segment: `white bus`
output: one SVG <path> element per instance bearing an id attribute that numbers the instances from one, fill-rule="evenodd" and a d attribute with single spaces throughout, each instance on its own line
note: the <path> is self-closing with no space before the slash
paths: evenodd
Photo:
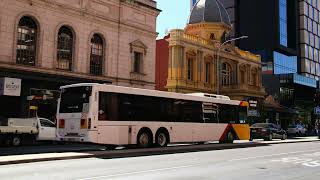
<path id="1" fill-rule="evenodd" d="M 117 86 L 102 84 L 87 83 L 85 84 L 74 84 L 61 87 L 61 95 L 58 103 L 57 126 L 57 138 L 61 141 L 87 142 L 101 144 L 111 147 L 122 145 L 137 145 L 140 147 L 149 147 L 153 145 L 161 146 L 165 146 L 169 143 L 201 143 L 211 141 L 220 141 L 225 142 L 237 139 L 250 139 L 249 125 L 246 123 L 248 102 L 232 100 L 225 96 L 220 96 L 200 93 L 188 94 L 184 94 Z"/>

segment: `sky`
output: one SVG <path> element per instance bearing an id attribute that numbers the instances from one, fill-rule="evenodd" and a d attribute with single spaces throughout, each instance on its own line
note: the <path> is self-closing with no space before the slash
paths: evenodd
<path id="1" fill-rule="evenodd" d="M 183 29 L 187 23 L 190 11 L 190 1 L 188 0 L 156 0 L 157 2 L 157 8 L 163 11 L 160 14 L 157 19 L 157 32 L 159 33 L 158 38 L 163 38 L 166 32 L 166 30 L 170 31 L 172 29 L 178 28 Z"/>

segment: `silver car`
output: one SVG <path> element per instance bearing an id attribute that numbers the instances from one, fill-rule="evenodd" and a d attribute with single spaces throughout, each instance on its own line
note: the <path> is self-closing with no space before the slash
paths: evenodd
<path id="1" fill-rule="evenodd" d="M 306 135 L 307 129 L 303 126 L 305 125 L 298 124 L 296 125 L 290 125 L 288 128 L 287 133 L 291 135 L 301 136 L 304 135 L 302 136 Z"/>

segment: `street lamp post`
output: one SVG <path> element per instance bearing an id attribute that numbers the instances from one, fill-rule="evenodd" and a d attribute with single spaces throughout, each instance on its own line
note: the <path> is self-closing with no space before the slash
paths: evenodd
<path id="1" fill-rule="evenodd" d="M 218 85 L 216 85 L 217 91 L 217 95 L 219 95 L 220 82 L 219 78 L 220 80 L 220 61 L 219 59 L 221 48 L 227 43 L 241 39 L 245 39 L 249 37 L 247 36 L 241 36 L 241 37 L 230 39 L 222 43 L 219 47 L 217 54 L 217 59 L 216 72 L 217 80 L 216 84 Z"/>

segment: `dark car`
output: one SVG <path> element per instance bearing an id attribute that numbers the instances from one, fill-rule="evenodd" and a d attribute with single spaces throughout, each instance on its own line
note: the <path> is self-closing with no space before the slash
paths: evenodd
<path id="1" fill-rule="evenodd" d="M 253 124 L 250 128 L 250 138 L 251 142 L 253 139 L 262 139 L 271 141 L 272 139 L 277 138 L 284 140 L 288 137 L 287 136 L 286 131 L 280 128 L 276 125 L 271 123 L 255 123 L 257 124 Z"/>

